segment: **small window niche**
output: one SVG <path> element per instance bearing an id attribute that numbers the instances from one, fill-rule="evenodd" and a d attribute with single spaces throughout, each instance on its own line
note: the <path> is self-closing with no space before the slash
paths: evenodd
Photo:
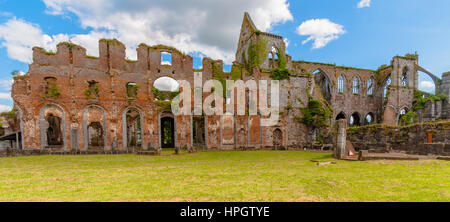
<path id="1" fill-rule="evenodd" d="M 60 95 L 61 94 L 59 89 L 57 87 L 57 79 L 54 77 L 48 77 L 44 78 L 45 85 L 44 90 L 44 95 L 41 96 L 44 98 L 58 98 Z"/>
<path id="2" fill-rule="evenodd" d="M 127 92 L 127 96 L 128 100 L 135 100 L 137 98 L 138 86 L 136 83 L 132 82 L 128 83 L 127 82 L 126 88 Z"/>
<path id="3" fill-rule="evenodd" d="M 161 52 L 161 65 L 172 66 L 172 54 L 168 52 Z"/>
<path id="4" fill-rule="evenodd" d="M 88 100 L 93 100 L 98 99 L 99 91 L 99 83 L 93 80 L 92 81 L 88 81 L 88 87 L 85 91 L 85 94 Z"/>

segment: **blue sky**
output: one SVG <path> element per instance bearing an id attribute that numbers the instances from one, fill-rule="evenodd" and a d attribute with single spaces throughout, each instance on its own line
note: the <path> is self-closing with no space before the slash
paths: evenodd
<path id="1" fill-rule="evenodd" d="M 296 60 L 315 61 L 362 68 L 375 69 L 384 64 L 388 64 L 393 56 L 417 52 L 420 56 L 419 64 L 438 76 L 450 70 L 450 0 L 394 0 L 364 0 L 362 7 L 357 7 L 362 0 L 298 0 L 294 1 L 282 0 L 249 0 L 243 3 L 237 0 L 222 1 L 206 0 L 180 0 L 162 1 L 132 0 L 128 1 L 110 0 L 59 0 L 27 1 L 0 0 L 0 111 L 12 106 L 12 101 L 9 96 L 11 77 L 10 73 L 14 70 L 27 72 L 31 54 L 31 46 L 38 45 L 53 51 L 57 42 L 69 40 L 82 45 L 88 49 L 88 54 L 98 54 L 96 44 L 101 37 L 117 38 L 127 45 L 127 55 L 130 59 L 135 57 L 134 49 L 139 43 L 172 45 L 194 56 L 195 66 L 199 68 L 203 56 L 221 59 L 230 64 L 233 60 L 243 14 L 244 10 L 249 12 L 259 29 L 286 37 L 288 44 L 288 53 Z M 421 89 L 427 91 L 433 91 L 429 78 L 420 73 Z M 310 37 L 310 41 L 304 42 Z"/>

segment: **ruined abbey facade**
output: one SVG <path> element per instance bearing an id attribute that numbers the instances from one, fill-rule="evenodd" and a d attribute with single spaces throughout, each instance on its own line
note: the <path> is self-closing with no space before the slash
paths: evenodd
<path id="1" fill-rule="evenodd" d="M 20 123 L 21 138 L 20 147 L 25 150 L 43 150 L 99 152 L 115 150 L 120 151 L 147 150 L 163 147 L 218 149 L 289 147 L 305 147 L 315 143 L 327 143 L 331 127 L 316 129 L 302 121 L 302 109 L 306 109 L 311 98 L 320 101 L 331 112 L 326 121 L 330 127 L 338 119 L 346 119 L 349 125 L 362 125 L 378 123 L 397 125 L 401 116 L 406 114 L 413 107 L 414 93 L 418 87 L 418 72 L 422 71 L 432 76 L 438 91 L 448 95 L 450 91 L 450 75 L 445 75 L 442 81 L 418 65 L 418 55 L 397 56 L 388 64 L 377 70 L 360 69 L 313 62 L 295 61 L 285 53 L 285 43 L 283 37 L 259 31 L 250 19 L 249 15 L 245 13 L 236 54 L 231 73 L 222 72 L 222 61 L 204 58 L 202 71 L 193 69 L 193 58 L 171 47 L 159 45 L 155 46 L 139 45 L 137 62 L 125 59 L 125 46 L 117 40 L 99 40 L 99 58 L 87 56 L 84 47 L 68 43 L 60 43 L 55 54 L 38 47 L 33 48 L 33 61 L 26 76 L 15 77 L 12 94 Z M 261 115 L 189 116 L 174 116 L 168 108 L 171 93 L 165 93 L 154 89 L 154 81 L 163 77 L 189 81 L 194 86 L 194 75 L 201 75 L 203 82 L 212 79 L 270 80 L 275 77 L 280 78 L 280 117 L 278 124 L 269 127 L 261 126 Z M 414 121 L 445 119 L 450 116 L 450 107 L 446 101 L 430 101 Z M 162 53 L 171 54 L 171 63 L 162 62 Z M 288 76 L 276 76 L 274 71 L 288 70 Z"/>

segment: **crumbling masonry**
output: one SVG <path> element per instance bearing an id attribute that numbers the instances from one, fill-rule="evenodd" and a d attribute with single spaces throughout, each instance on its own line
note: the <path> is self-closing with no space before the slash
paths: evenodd
<path id="1" fill-rule="evenodd" d="M 99 40 L 99 58 L 87 56 L 83 47 L 69 43 L 59 43 L 56 53 L 47 52 L 41 48 L 33 47 L 33 61 L 27 74 L 14 79 L 12 94 L 20 123 L 21 138 L 20 148 L 26 150 L 47 150 L 69 152 L 77 151 L 86 152 L 122 151 L 126 152 L 164 147 L 215 149 L 265 148 L 280 147 L 305 147 L 320 143 L 332 143 L 329 128 L 336 120 L 345 119 L 351 125 L 364 125 L 378 123 L 397 125 L 401 117 L 413 108 L 414 94 L 418 86 L 418 70 L 427 73 L 435 80 L 438 92 L 450 94 L 450 74 L 445 74 L 442 81 L 418 65 L 418 55 L 397 56 L 392 59 L 391 63 L 377 70 L 360 69 L 312 62 L 294 61 L 285 52 L 283 37 L 259 31 L 250 19 L 249 14 L 245 14 L 241 30 L 236 56 L 231 73 L 223 73 L 222 61 L 204 58 L 202 70 L 193 70 L 193 58 L 167 46 L 149 46 L 142 44 L 137 48 L 138 61 L 125 60 L 125 46 L 117 40 Z M 261 115 L 249 116 L 174 116 L 168 108 L 167 95 L 154 89 L 154 82 L 161 77 L 168 77 L 178 80 L 187 80 L 194 86 L 194 76 L 201 74 L 203 83 L 210 79 L 223 80 L 227 79 L 258 80 L 280 79 L 280 119 L 277 125 L 269 127 L 261 127 Z M 450 106 L 446 101 L 432 101 L 428 102 L 412 121 L 444 119 L 450 117 Z M 326 124 L 319 127 L 310 125 L 305 116 L 309 101 L 321 101 L 321 108 L 327 107 L 331 115 L 324 115 Z M 163 52 L 171 54 L 171 63 L 163 63 L 160 56 Z"/>

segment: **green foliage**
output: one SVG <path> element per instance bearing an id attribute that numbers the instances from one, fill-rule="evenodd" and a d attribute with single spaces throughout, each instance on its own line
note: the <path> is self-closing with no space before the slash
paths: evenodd
<path id="1" fill-rule="evenodd" d="M 438 95 L 436 95 L 428 94 L 418 90 L 415 90 L 414 93 L 414 98 L 412 110 L 415 111 L 419 110 L 420 109 L 424 109 L 427 102 L 431 101 L 434 102 L 439 101 L 448 100 L 447 96 L 445 94 L 441 93 Z"/>
<path id="2" fill-rule="evenodd" d="M 231 71 L 231 76 L 232 80 L 236 81 L 237 80 L 241 79 L 242 77 L 242 67 L 238 65 L 233 65 Z"/>
<path id="3" fill-rule="evenodd" d="M 16 107 L 12 107 L 14 108 L 12 110 L 8 112 L 4 112 L 0 113 L 0 116 L 4 116 L 12 118 L 16 121 L 17 121 L 17 111 Z"/>
<path id="4" fill-rule="evenodd" d="M 283 69 L 287 68 L 286 67 L 287 61 L 286 63 L 286 58 L 284 50 L 282 49 L 277 48 L 278 60 L 278 68 Z"/>
<path id="5" fill-rule="evenodd" d="M 172 101 L 167 101 L 157 100 L 159 101 L 154 101 L 155 106 L 156 105 L 158 112 L 166 111 L 170 111 L 171 109 L 171 107 Z"/>
<path id="6" fill-rule="evenodd" d="M 300 122 L 314 129 L 320 128 L 324 127 L 329 126 L 328 121 L 332 113 L 328 106 L 321 101 L 319 100 L 314 99 L 310 96 L 309 99 L 308 106 L 304 108 L 300 108 L 301 113 L 302 111 L 303 116 L 304 117 L 300 118 Z"/>
<path id="7" fill-rule="evenodd" d="M 167 91 L 161 91 L 155 88 L 152 89 L 154 97 L 160 101 L 164 101 L 168 100 L 171 101 L 181 92 L 177 91 L 173 92 Z"/>
<path id="8" fill-rule="evenodd" d="M 401 117 L 399 121 L 399 125 L 404 126 L 405 126 L 409 125 L 413 123 L 414 119 L 417 115 L 415 111 L 411 110 Z"/>
<path id="9" fill-rule="evenodd" d="M 226 79 L 223 70 L 219 69 L 221 68 L 214 63 L 216 62 L 212 62 L 213 70 L 212 79 L 219 81 L 222 85 L 223 93 L 222 91 L 222 96 L 225 97 L 226 93 Z"/>
<path id="10" fill-rule="evenodd" d="M 288 70 L 284 68 L 274 68 L 276 69 L 272 69 L 271 72 L 270 78 L 274 80 L 279 80 L 288 79 L 289 77 L 289 70 Z"/>
<path id="11" fill-rule="evenodd" d="M 256 67 L 260 67 L 260 66 L 267 58 L 267 43 L 268 43 L 267 39 L 263 38 L 261 38 L 254 42 L 251 39 L 247 52 L 247 58 L 246 60 L 245 53 L 243 53 L 243 57 L 247 71 L 250 75 L 253 73 L 253 69 Z"/>
<path id="12" fill-rule="evenodd" d="M 59 89 L 58 89 L 56 85 L 52 85 L 54 86 L 49 87 L 46 94 L 45 94 L 40 97 L 45 98 L 57 98 L 59 97 L 61 93 Z"/>

